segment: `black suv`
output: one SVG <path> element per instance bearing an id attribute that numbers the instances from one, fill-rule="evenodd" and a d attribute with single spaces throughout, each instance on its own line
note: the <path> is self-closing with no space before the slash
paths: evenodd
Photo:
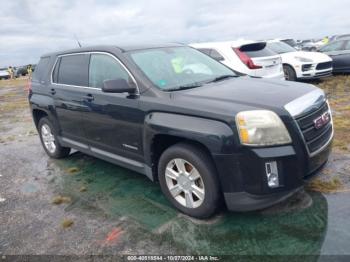
<path id="1" fill-rule="evenodd" d="M 170 44 L 154 46 L 103 46 L 84 48 L 49 54 L 42 56 L 33 77 L 29 98 L 33 118 L 45 150 L 50 157 L 57 158 L 68 156 L 72 148 L 144 174 L 153 181 L 159 181 L 162 191 L 173 205 L 184 213 L 200 218 L 211 216 L 223 202 L 229 210 L 244 211 L 264 208 L 285 199 L 302 187 L 303 181 L 320 169 L 326 162 L 330 153 L 333 130 L 331 114 L 324 92 L 312 85 L 276 80 L 256 79 L 239 75 L 208 56 L 190 47 Z"/>

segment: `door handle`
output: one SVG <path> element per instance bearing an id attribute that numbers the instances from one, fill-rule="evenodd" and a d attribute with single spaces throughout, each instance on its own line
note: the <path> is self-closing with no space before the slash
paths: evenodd
<path id="1" fill-rule="evenodd" d="M 51 90 L 50 88 L 50 93 L 53 95 L 57 94 L 56 93 L 55 89 L 53 87 Z"/>
<path id="2" fill-rule="evenodd" d="M 89 102 L 93 101 L 94 99 L 93 95 L 92 94 L 88 94 L 82 98 L 85 98 L 83 99 Z"/>

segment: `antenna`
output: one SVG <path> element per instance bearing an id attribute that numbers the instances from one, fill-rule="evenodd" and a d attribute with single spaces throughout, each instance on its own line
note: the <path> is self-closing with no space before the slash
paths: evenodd
<path id="1" fill-rule="evenodd" d="M 82 46 L 78 39 L 76 35 L 74 33 L 74 37 L 77 42 L 79 47 L 81 48 Z"/>

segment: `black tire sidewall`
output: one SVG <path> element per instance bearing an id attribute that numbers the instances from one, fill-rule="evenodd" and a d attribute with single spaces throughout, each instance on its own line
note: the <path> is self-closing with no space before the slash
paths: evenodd
<path id="1" fill-rule="evenodd" d="M 287 65 L 283 65 L 283 70 L 286 70 L 288 73 L 289 78 L 288 80 L 286 79 L 288 81 L 295 81 L 297 80 L 295 71 L 294 70 L 291 66 Z"/>
<path id="2" fill-rule="evenodd" d="M 161 188 L 163 193 L 172 204 L 180 211 L 193 217 L 200 218 L 206 218 L 213 215 L 219 206 L 221 194 L 215 168 L 211 158 L 207 154 L 207 153 L 195 146 L 184 144 L 178 144 L 169 148 L 161 155 L 158 166 L 158 176 Z M 204 184 L 205 192 L 205 197 L 203 202 L 198 208 L 186 208 L 176 201 L 172 196 L 166 184 L 165 175 L 165 170 L 168 163 L 174 158 L 181 158 L 189 162 L 197 169 L 201 176 Z"/>
<path id="3" fill-rule="evenodd" d="M 65 147 L 63 147 L 59 144 L 56 130 L 51 122 L 47 117 L 44 117 L 40 119 L 38 125 L 38 131 L 40 139 L 40 140 L 45 151 L 50 157 L 55 158 L 60 158 L 65 156 L 69 154 L 70 149 Z M 41 129 L 44 124 L 47 124 L 50 128 L 55 140 L 56 149 L 54 153 L 49 152 L 46 147 L 43 141 L 42 135 L 41 133 Z"/>

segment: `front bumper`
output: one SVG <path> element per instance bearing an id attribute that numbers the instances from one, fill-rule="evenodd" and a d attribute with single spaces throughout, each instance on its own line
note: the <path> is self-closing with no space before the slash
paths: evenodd
<path id="1" fill-rule="evenodd" d="M 297 68 L 296 69 L 296 73 L 297 79 L 301 79 L 299 80 L 306 79 L 304 80 L 311 79 L 317 79 L 325 77 L 328 77 L 332 75 L 333 69 L 332 67 L 327 68 L 323 69 L 317 69 L 317 64 L 310 64 L 310 67 L 305 71 L 302 70 L 302 66 L 300 66 Z"/>
<path id="2" fill-rule="evenodd" d="M 267 148 L 252 149 L 246 148 L 244 153 L 242 154 L 228 156 L 218 155 L 214 158 L 217 165 L 226 204 L 227 208 L 231 211 L 249 211 L 262 209 L 273 205 L 286 199 L 302 188 L 306 180 L 316 175 L 319 171 L 326 163 L 331 152 L 331 140 L 319 153 L 311 157 L 301 147 L 296 151 L 292 145 Z M 267 179 L 265 167 L 265 163 L 271 161 L 277 161 L 280 184 L 278 188 L 269 188 L 267 184 Z M 225 163 L 231 163 L 230 167 Z"/>

